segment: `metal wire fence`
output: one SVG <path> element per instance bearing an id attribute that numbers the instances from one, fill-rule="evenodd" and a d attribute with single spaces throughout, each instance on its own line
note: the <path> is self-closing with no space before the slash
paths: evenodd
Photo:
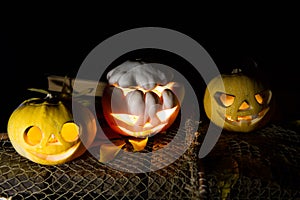
<path id="1" fill-rule="evenodd" d="M 145 173 L 128 173 L 116 170 L 100 162 L 87 151 L 84 155 L 70 162 L 61 165 L 47 166 L 34 163 L 19 155 L 12 146 L 6 134 L 0 134 L 0 197 L 16 199 L 40 199 L 44 200 L 53 199 L 108 199 L 112 200 L 141 199 L 300 199 L 300 136 L 299 131 L 292 130 L 272 123 L 265 128 L 252 133 L 236 133 L 222 132 L 218 142 L 208 156 L 202 159 L 198 159 L 198 153 L 206 131 L 206 127 L 203 123 L 198 127 L 197 123 L 186 120 L 188 125 L 183 130 L 171 129 L 164 135 L 156 135 L 147 145 L 146 151 L 154 151 L 167 145 L 176 133 L 184 132 L 182 140 L 187 141 L 194 138 L 187 151 L 173 163 L 159 170 Z M 171 150 L 178 151 L 183 147 L 178 145 Z M 172 156 L 171 152 L 170 155 L 160 155 L 165 157 Z M 130 158 L 134 164 L 134 155 Z M 191 134 L 196 134 L 196 137 L 191 137 Z"/>
<path id="2" fill-rule="evenodd" d="M 92 155 L 88 151 L 82 156 L 70 162 L 64 164 L 51 166 L 37 164 L 32 162 L 25 158 L 20 156 L 13 148 L 6 134 L 2 134 L 0 142 L 0 197 L 11 197 L 13 200 L 18 199 L 77 199 L 140 199 L 185 199 L 198 198 L 202 195 L 198 191 L 200 187 L 198 179 L 199 174 L 199 163 L 196 155 L 197 145 L 191 145 L 189 150 L 172 164 L 157 171 L 144 173 L 128 173 L 116 170 L 100 162 Z M 196 133 L 196 125 L 188 130 L 169 130 L 166 134 L 154 136 L 152 141 L 148 142 L 147 147 L 147 151 L 153 151 L 156 149 L 162 148 L 169 143 L 177 132 L 184 131 L 183 136 Z M 179 145 L 172 151 L 179 151 L 182 147 Z M 129 158 L 134 165 L 135 159 L 134 155 Z M 161 155 L 165 157 L 170 157 L 174 154 L 170 153 L 169 155 Z M 189 137 L 183 137 L 183 141 Z"/>

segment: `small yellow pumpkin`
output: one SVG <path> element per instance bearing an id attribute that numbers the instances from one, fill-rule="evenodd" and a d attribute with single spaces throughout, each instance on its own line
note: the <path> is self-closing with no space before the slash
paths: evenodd
<path id="1" fill-rule="evenodd" d="M 244 74 L 239 70 L 234 70 L 232 74 L 222 74 L 212 79 L 207 86 L 205 91 L 203 103 L 205 111 L 209 119 L 217 125 L 228 131 L 245 132 L 253 131 L 266 125 L 270 120 L 273 102 L 272 101 L 272 91 L 264 85 L 261 81 L 253 78 Z"/>
<path id="2" fill-rule="evenodd" d="M 82 113 L 75 122 L 71 110 L 71 106 L 64 101 L 52 98 L 47 98 L 43 99 L 37 98 L 33 98 L 27 100 L 20 104 L 20 106 L 14 110 L 9 119 L 7 127 L 8 135 L 11 142 L 16 151 L 21 155 L 36 163 L 47 165 L 54 165 L 61 164 L 74 159 L 80 156 L 85 152 L 87 147 L 93 142 L 97 130 L 95 117 L 88 108 L 78 104 Z"/>

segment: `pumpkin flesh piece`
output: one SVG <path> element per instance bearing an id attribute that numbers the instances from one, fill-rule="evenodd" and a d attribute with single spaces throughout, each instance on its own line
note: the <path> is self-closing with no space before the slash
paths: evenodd
<path id="1" fill-rule="evenodd" d="M 128 140 L 132 145 L 134 149 L 134 151 L 140 151 L 144 150 L 144 149 L 146 146 L 148 141 L 148 137 L 144 138 L 146 139 L 130 139 Z"/>
<path id="2" fill-rule="evenodd" d="M 111 144 L 102 144 L 100 147 L 100 157 L 99 162 L 105 163 L 106 162 L 113 160 L 115 158 L 122 148 L 126 143 L 124 141 L 120 141 L 119 144 L 109 143 Z"/>

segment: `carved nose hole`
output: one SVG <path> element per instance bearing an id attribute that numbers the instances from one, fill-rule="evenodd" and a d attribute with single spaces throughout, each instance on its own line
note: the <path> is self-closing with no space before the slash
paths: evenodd
<path id="1" fill-rule="evenodd" d="M 250 108 L 249 104 L 245 101 L 240 105 L 239 110 L 240 111 L 249 110 Z"/>
<path id="2" fill-rule="evenodd" d="M 60 144 L 60 143 L 54 134 L 51 134 L 50 138 L 48 140 L 48 145 L 55 145 L 53 144 L 57 145 Z"/>

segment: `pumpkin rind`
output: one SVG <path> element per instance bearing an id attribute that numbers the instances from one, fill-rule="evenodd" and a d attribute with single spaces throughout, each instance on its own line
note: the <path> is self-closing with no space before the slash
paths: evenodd
<path id="1" fill-rule="evenodd" d="M 204 96 L 203 102 L 206 115 L 212 122 L 226 130 L 240 132 L 248 132 L 253 131 L 262 127 L 270 121 L 272 106 L 272 94 L 270 90 L 260 81 L 240 73 L 227 75 L 223 74 L 212 79 L 207 86 Z M 224 94 L 231 96 L 235 99 L 227 98 L 227 102 L 221 102 L 226 101 L 223 95 Z"/>
<path id="2" fill-rule="evenodd" d="M 60 132 L 64 124 L 68 122 L 73 122 L 73 118 L 71 110 L 64 101 L 50 101 L 46 99 L 39 99 L 35 98 L 24 101 L 19 107 L 14 110 L 9 119 L 7 127 L 8 135 L 13 146 L 18 153 L 32 161 L 40 164 L 51 165 L 61 164 L 74 159 L 80 156 L 85 152 L 87 147 L 91 144 L 95 137 L 96 133 L 96 124 L 94 115 L 85 107 L 81 106 L 82 116 L 75 122 L 78 126 L 80 130 L 80 138 L 71 142 L 65 141 L 60 134 Z M 32 126 L 38 127 L 42 133 L 42 138 L 40 143 L 33 145 L 27 143 L 24 137 L 27 129 Z"/>

